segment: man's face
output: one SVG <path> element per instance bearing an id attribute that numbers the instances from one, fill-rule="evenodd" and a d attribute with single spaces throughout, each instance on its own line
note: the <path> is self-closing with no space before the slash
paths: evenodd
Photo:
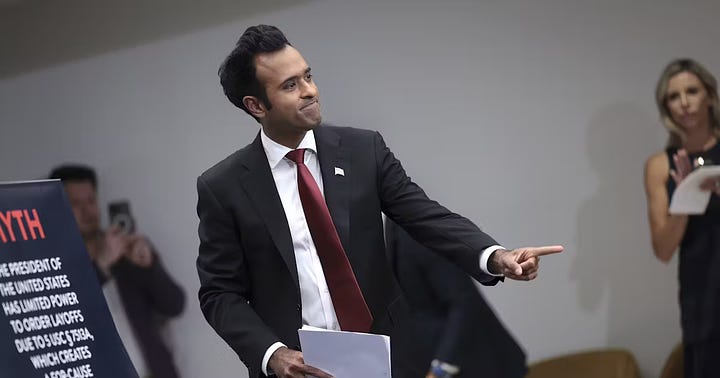
<path id="1" fill-rule="evenodd" d="M 279 51 L 259 54 L 255 57 L 256 75 L 261 85 L 265 88 L 268 99 L 271 105 L 270 109 L 260 102 L 259 105 L 260 111 L 258 115 L 267 135 L 276 140 L 295 137 L 301 135 L 319 125 L 321 121 L 321 114 L 317 88 L 314 82 L 310 69 L 301 54 L 294 48 L 288 45 Z"/>
<path id="2" fill-rule="evenodd" d="M 97 202 L 96 189 L 90 181 L 70 181 L 63 184 L 71 205 L 77 224 L 82 235 L 85 239 L 95 236 L 100 230 L 99 208 Z"/>

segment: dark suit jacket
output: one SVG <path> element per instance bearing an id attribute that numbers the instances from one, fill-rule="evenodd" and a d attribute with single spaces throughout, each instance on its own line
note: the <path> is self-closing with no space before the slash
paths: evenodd
<path id="1" fill-rule="evenodd" d="M 390 260 L 401 287 L 412 310 L 412 316 L 401 335 L 396 336 L 398 352 L 413 359 L 419 377 L 428 370 L 433 359 L 438 359 L 461 368 L 458 378 L 522 378 L 527 372 L 525 354 L 495 315 L 469 277 L 455 265 L 421 245 L 391 221 L 387 221 L 386 232 Z"/>
<path id="2" fill-rule="evenodd" d="M 202 174 L 197 181 L 200 246 L 197 267 L 200 280 L 199 301 L 207 321 L 236 352 L 250 371 L 250 376 L 260 376 L 263 355 L 271 344 L 280 341 L 292 348 L 299 349 L 298 329 L 301 325 L 301 302 L 296 265 L 290 231 L 259 135 L 254 142 L 234 153 Z M 427 198 L 424 192 L 408 178 L 400 163 L 389 150 L 378 133 L 359 129 L 322 126 L 314 130 L 322 174 L 325 198 L 338 233 L 365 299 L 374 317 L 372 332 L 392 335 L 393 328 L 408 310 L 396 291 L 396 283 L 386 258 L 381 211 L 400 224 L 422 243 L 443 254 L 482 281 L 492 281 L 492 277 L 481 273 L 478 254 L 485 248 L 497 243 L 469 221 Z M 335 167 L 343 168 L 344 175 L 335 175 Z"/>
<path id="3" fill-rule="evenodd" d="M 185 295 L 181 287 L 176 284 L 165 269 L 156 252 L 153 251 L 154 257 L 152 265 L 146 268 L 138 266 L 123 258 L 110 268 L 112 275 L 116 282 L 124 310 L 130 323 L 134 335 L 141 349 L 142 355 L 147 367 L 153 378 L 177 378 L 179 375 L 170 350 L 163 340 L 161 333 L 161 329 L 169 318 L 176 317 L 182 313 L 185 302 Z M 96 271 L 102 285 L 108 280 L 96 266 Z"/>

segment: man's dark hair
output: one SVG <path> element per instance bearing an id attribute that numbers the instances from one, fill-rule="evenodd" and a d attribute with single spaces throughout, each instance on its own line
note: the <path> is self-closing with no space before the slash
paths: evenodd
<path id="1" fill-rule="evenodd" d="M 68 164 L 66 165 L 62 165 L 54 168 L 49 175 L 49 179 L 59 179 L 64 182 L 90 181 L 94 188 L 97 188 L 97 177 L 94 169 L 88 166 L 77 164 Z"/>
<path id="2" fill-rule="evenodd" d="M 230 102 L 252 116 L 243 103 L 243 96 L 253 96 L 258 97 L 269 110 L 271 106 L 264 87 L 257 79 L 254 59 L 257 54 L 279 51 L 290 44 L 284 35 L 277 27 L 268 25 L 258 25 L 247 28 L 236 44 L 234 49 L 226 58 L 220 67 L 218 73 L 225 94 Z"/>

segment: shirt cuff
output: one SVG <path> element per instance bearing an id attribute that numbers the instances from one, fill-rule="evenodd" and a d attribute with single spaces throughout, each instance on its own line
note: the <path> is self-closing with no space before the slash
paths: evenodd
<path id="1" fill-rule="evenodd" d="M 493 245 L 483 250 L 480 256 L 480 269 L 485 273 L 492 276 L 497 277 L 502 277 L 504 274 L 494 274 L 490 272 L 487 265 L 492 253 L 496 251 L 502 249 L 506 249 L 499 245 Z"/>
<path id="2" fill-rule="evenodd" d="M 269 376 L 274 373 L 272 371 L 268 371 L 268 364 L 269 360 L 274 352 L 278 349 L 282 347 L 285 347 L 286 345 L 280 342 L 276 342 L 270 346 L 265 353 L 262 362 L 261 367 L 262 371 L 265 376 Z"/>

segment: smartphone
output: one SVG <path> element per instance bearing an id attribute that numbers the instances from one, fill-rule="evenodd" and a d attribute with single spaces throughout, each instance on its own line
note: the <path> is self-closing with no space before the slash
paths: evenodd
<path id="1" fill-rule="evenodd" d="M 109 203 L 108 207 L 110 220 L 110 224 L 118 227 L 124 234 L 131 234 L 135 232 L 135 223 L 131 213 L 129 201 L 125 200 L 120 200 Z"/>

